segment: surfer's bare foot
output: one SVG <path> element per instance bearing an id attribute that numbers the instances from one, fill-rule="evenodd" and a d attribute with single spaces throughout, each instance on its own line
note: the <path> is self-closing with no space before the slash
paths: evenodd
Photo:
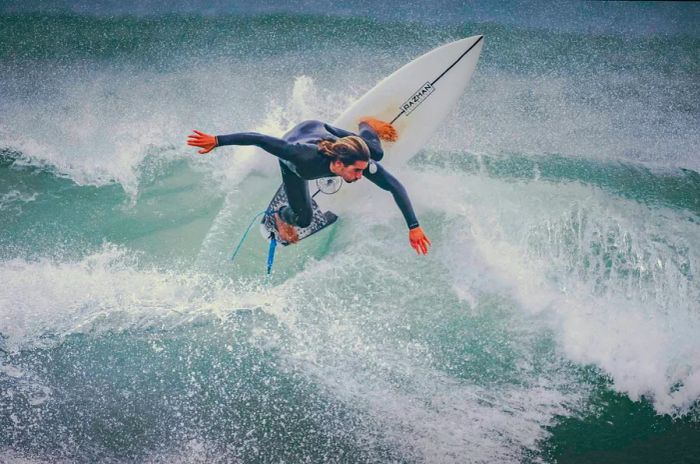
<path id="1" fill-rule="evenodd" d="M 274 217 L 278 233 L 281 239 L 286 242 L 292 244 L 297 243 L 299 240 L 298 234 L 294 226 L 287 223 L 282 220 L 277 212 Z"/>

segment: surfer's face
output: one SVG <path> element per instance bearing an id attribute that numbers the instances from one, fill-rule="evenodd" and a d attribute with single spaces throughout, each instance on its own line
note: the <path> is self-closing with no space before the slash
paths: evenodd
<path id="1" fill-rule="evenodd" d="M 346 182 L 351 183 L 361 179 L 363 172 L 368 166 L 368 161 L 356 161 L 354 164 L 346 166 L 342 162 L 338 161 L 334 161 L 332 171 L 337 175 L 343 178 Z"/>

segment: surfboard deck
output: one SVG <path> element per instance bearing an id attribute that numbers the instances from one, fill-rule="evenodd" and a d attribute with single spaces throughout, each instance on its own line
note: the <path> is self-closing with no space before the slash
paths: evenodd
<path id="1" fill-rule="evenodd" d="M 484 36 L 476 35 L 451 42 L 431 50 L 409 62 L 381 81 L 346 109 L 332 124 L 346 130 L 357 132 L 359 120 L 366 115 L 393 123 L 399 139 L 395 142 L 382 141 L 384 156 L 380 163 L 390 171 L 405 166 L 409 159 L 425 146 L 429 139 L 446 119 L 462 97 L 473 75 L 484 44 Z M 385 193 L 362 182 L 344 185 L 336 195 L 319 195 L 316 200 L 321 208 L 342 212 L 346 206 L 360 198 L 366 202 Z"/>
<path id="2" fill-rule="evenodd" d="M 406 64 L 374 86 L 348 108 L 334 121 L 333 125 L 353 132 L 357 132 L 359 119 L 365 116 L 371 116 L 392 123 L 398 134 L 398 140 L 394 142 L 381 141 L 385 156 L 381 163 L 386 167 L 400 167 L 425 146 L 431 136 L 449 115 L 462 96 L 475 70 L 484 42 L 483 34 L 448 43 L 429 51 Z"/>
<path id="3" fill-rule="evenodd" d="M 311 224 L 306 228 L 295 227 L 300 241 L 318 232 L 331 225 L 338 219 L 337 215 L 330 211 L 322 211 L 316 202 L 312 199 L 312 206 L 313 214 Z M 284 246 L 291 244 L 281 239 L 278 234 L 273 214 L 265 214 L 261 222 L 260 227 L 263 237 L 269 240 L 274 236 L 278 243 Z M 283 206 L 288 205 L 288 199 L 283 185 L 281 185 L 269 204 L 266 211 L 271 212 L 276 212 Z"/>

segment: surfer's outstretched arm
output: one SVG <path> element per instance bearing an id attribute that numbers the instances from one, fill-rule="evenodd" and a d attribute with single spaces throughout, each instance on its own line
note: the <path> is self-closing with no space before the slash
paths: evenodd
<path id="1" fill-rule="evenodd" d="M 238 133 L 215 136 L 194 130 L 192 135 L 188 136 L 188 145 L 203 148 L 197 152 L 203 154 L 210 152 L 214 147 L 229 145 L 253 145 L 257 146 L 279 158 L 290 161 L 294 161 L 297 157 L 310 150 L 315 152 L 316 148 L 307 144 L 291 143 L 281 139 L 254 132 Z"/>
<path id="2" fill-rule="evenodd" d="M 395 201 L 402 213 L 409 229 L 409 240 L 412 247 L 420 254 L 427 254 L 431 242 L 425 234 L 419 224 L 407 193 L 403 185 L 382 166 L 378 163 L 375 163 L 377 169 L 375 173 L 365 172 L 365 177 L 379 187 L 392 193 Z"/>

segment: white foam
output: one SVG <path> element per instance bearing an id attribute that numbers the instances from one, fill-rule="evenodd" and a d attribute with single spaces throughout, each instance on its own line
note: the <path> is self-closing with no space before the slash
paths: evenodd
<path id="1" fill-rule="evenodd" d="M 358 237 L 356 228 L 367 227 L 362 221 L 352 222 L 339 239 L 340 250 L 319 262 L 309 261 L 306 269 L 276 286 L 249 286 L 213 279 L 206 275 L 141 268 L 127 249 L 107 245 L 102 251 L 75 262 L 11 260 L 0 265 L 0 279 L 7 283 L 0 291 L 0 332 L 7 337 L 6 349 L 30 348 L 71 333 L 96 333 L 154 326 L 171 327 L 191 322 L 202 315 L 225 318 L 232 308 L 255 307 L 276 318 L 285 330 L 262 326 L 254 330 L 251 342 L 276 351 L 290 366 L 315 382 L 353 411 L 366 426 L 356 429 L 358 444 L 380 440 L 412 457 L 430 461 L 459 462 L 467 452 L 482 462 L 497 456 L 501 462 L 519 462 L 525 450 L 535 450 L 537 441 L 547 436 L 543 426 L 550 423 L 557 414 L 566 414 L 566 405 L 577 399 L 576 394 L 563 393 L 557 367 L 540 374 L 527 367 L 529 340 L 539 332 L 537 324 L 513 335 L 524 352 L 520 382 L 495 387 L 457 380 L 431 364 L 438 348 L 417 340 L 405 340 L 395 334 L 396 327 L 412 323 L 412 311 L 421 311 L 415 298 L 436 298 L 435 289 L 447 284 L 440 279 L 425 287 L 415 286 L 412 279 L 424 274 L 440 276 L 441 263 L 427 260 L 417 261 L 406 243 L 404 226 L 398 216 L 376 229 L 380 239 L 371 243 L 355 243 L 347 237 Z M 373 286 L 374 301 L 362 297 L 367 285 Z M 383 234 L 401 234 L 402 241 L 396 244 Z M 418 266 L 413 273 L 404 272 L 413 262 Z M 424 310 L 441 311 L 440 303 Z M 35 401 L 45 401 L 44 396 L 36 394 Z M 397 296 L 395 288 L 408 289 Z"/>
<path id="2" fill-rule="evenodd" d="M 257 130 L 272 135 L 279 135 L 301 119 L 323 116 L 323 105 L 330 107 L 330 102 L 323 102 L 310 78 L 301 76 L 283 86 L 276 85 L 271 93 L 256 95 L 230 95 L 234 90 L 247 86 L 250 75 L 265 74 L 261 69 L 246 69 L 245 73 L 237 73 L 225 68 L 212 69 L 195 81 L 192 77 L 194 70 L 182 69 L 166 74 L 130 69 L 85 70 L 81 73 L 63 70 L 64 78 L 44 83 L 44 92 L 34 97 L 8 99 L 0 104 L 1 112 L 13 115 L 12 125 L 0 124 L 0 147 L 6 147 L 22 153 L 16 163 L 50 167 L 59 175 L 67 177 L 80 185 L 104 185 L 118 182 L 133 199 L 137 195 L 141 165 L 147 156 L 157 154 L 164 156 L 186 156 L 195 163 L 208 164 L 212 170 L 223 175 L 227 183 L 234 186 L 254 169 L 270 170 L 276 163 L 272 156 L 261 157 L 252 147 L 239 147 L 231 157 L 223 148 L 203 158 L 184 142 L 193 127 L 216 134 Z M 263 62 L 256 64 L 262 69 L 276 64 Z M 22 76 L 9 75 L 8 79 L 23 80 Z M 222 90 L 214 94 L 209 90 L 214 87 Z"/>
<path id="3" fill-rule="evenodd" d="M 0 195 L 0 211 L 12 209 L 21 209 L 21 204 L 35 201 L 38 196 L 38 192 L 34 192 L 30 193 L 26 192 L 21 192 L 18 190 L 12 190 L 8 192 Z"/>
<path id="4" fill-rule="evenodd" d="M 408 340 L 395 336 L 395 325 L 411 324 L 412 312 L 418 310 L 412 299 L 433 296 L 435 286 L 416 287 L 402 295 L 384 294 L 378 288 L 411 288 L 411 275 L 391 268 L 395 249 L 376 243 L 370 246 L 356 244 L 319 262 L 310 262 L 305 270 L 277 285 L 256 287 L 215 280 L 203 274 L 165 272 L 155 269 L 139 269 L 138 261 L 125 249 L 107 245 L 102 251 L 76 262 L 32 261 L 14 260 L 1 263 L 0 278 L 7 283 L 0 291 L 0 332 L 7 337 L 5 349 L 31 348 L 72 333 L 96 333 L 154 326 L 161 328 L 187 324 L 201 316 L 226 317 L 232 308 L 255 307 L 276 318 L 284 331 L 264 325 L 253 331 L 252 343 L 274 350 L 293 368 L 301 372 L 355 412 L 366 426 L 356 430 L 358 444 L 378 439 L 410 456 L 430 461 L 457 462 L 467 453 L 484 462 L 496 456 L 503 462 L 518 462 L 526 449 L 536 449 L 536 442 L 547 435 L 543 427 L 578 397 L 563 393 L 559 386 L 566 381 L 544 373 L 548 378 L 540 380 L 524 358 L 520 382 L 495 388 L 457 380 L 431 365 L 436 348 L 419 340 Z M 360 275 L 377 276 L 371 282 L 379 299 L 371 302 L 359 297 L 365 288 L 356 284 Z M 529 340 L 540 331 L 536 325 L 512 334 L 527 357 Z M 44 402 L 52 393 L 37 386 L 33 401 Z M 22 380 L 28 373 L 7 365 L 4 372 Z M 411 262 L 415 259 L 408 250 L 399 260 Z M 440 311 L 439 304 L 429 310 Z"/>
<path id="5" fill-rule="evenodd" d="M 226 290 L 226 282 L 212 282 L 206 275 L 194 273 L 182 274 L 154 269 L 139 269 L 138 262 L 129 250 L 106 244 L 102 251 L 75 262 L 57 262 L 47 259 L 32 261 L 17 259 L 3 262 L 0 268 L 0 277 L 6 284 L 0 290 L 0 332 L 6 337 L 5 344 L 7 349 L 15 350 L 23 346 L 43 343 L 45 334 L 60 338 L 66 334 L 112 330 L 122 330 L 133 326 L 144 327 L 161 323 L 175 324 L 186 323 L 201 314 L 217 317 L 228 314 L 232 308 L 243 308 L 269 304 L 276 298 L 268 293 Z"/>
<path id="6" fill-rule="evenodd" d="M 451 196 L 462 200 L 463 221 L 452 221 L 451 252 L 440 254 L 453 270 L 452 279 L 459 292 L 472 301 L 475 294 L 493 288 L 505 289 L 527 312 L 544 314 L 555 331 L 564 354 L 577 363 L 595 365 L 611 378 L 613 387 L 636 401 L 645 396 L 651 400 L 657 412 L 665 414 L 684 414 L 699 399 L 697 380 L 700 369 L 700 316 L 697 303 L 700 299 L 700 286 L 688 270 L 698 268 L 700 261 L 693 243 L 700 243 L 697 227 L 681 213 L 661 207 L 650 207 L 577 184 L 556 185 L 537 182 L 509 182 L 481 177 L 446 176 L 442 173 L 440 183 L 428 182 L 433 200 Z M 481 270 L 489 277 L 477 276 Z M 448 209 L 454 214 L 458 207 Z"/>
<path id="7" fill-rule="evenodd" d="M 283 354 L 287 360 L 359 414 L 359 419 L 369 425 L 356 431 L 360 442 L 376 439 L 363 434 L 381 429 L 382 438 L 395 449 L 401 449 L 407 459 L 431 462 L 462 462 L 467 453 L 473 462 L 520 462 L 527 450 L 535 450 L 537 442 L 548 434 L 544 428 L 558 415 L 567 415 L 567 406 L 578 400 L 578 393 L 564 393 L 560 386 L 566 382 L 564 371 L 551 366 L 545 373 L 531 371 L 525 358 L 521 364 L 520 382 L 486 386 L 476 382 L 458 380 L 432 365 L 440 358 L 439 348 L 419 339 L 408 340 L 399 335 L 407 324 L 423 324 L 413 320 L 415 311 L 428 311 L 439 314 L 443 309 L 440 303 L 422 309 L 415 300 L 435 299 L 444 284 L 438 281 L 424 287 L 412 283 L 413 278 L 431 270 L 436 276 L 441 265 L 428 262 L 411 273 L 405 266 L 416 259 L 408 253 L 394 262 L 396 247 L 364 243 L 352 244 L 342 252 L 312 264 L 278 287 L 287 297 L 284 304 L 298 315 L 288 328 L 292 337 L 284 343 Z M 526 359 L 530 354 L 529 342 L 541 335 L 537 322 L 523 323 L 520 333 L 513 332 L 514 344 L 519 345 Z M 384 298 L 368 302 L 364 285 L 356 285 L 361 276 L 370 276 L 371 295 L 382 295 L 380 288 L 404 288 L 404 293 L 391 292 Z M 450 324 L 450 320 L 442 320 L 439 325 Z M 357 237 L 358 230 L 347 232 Z M 357 228 L 364 228 L 367 224 L 356 224 Z"/>

